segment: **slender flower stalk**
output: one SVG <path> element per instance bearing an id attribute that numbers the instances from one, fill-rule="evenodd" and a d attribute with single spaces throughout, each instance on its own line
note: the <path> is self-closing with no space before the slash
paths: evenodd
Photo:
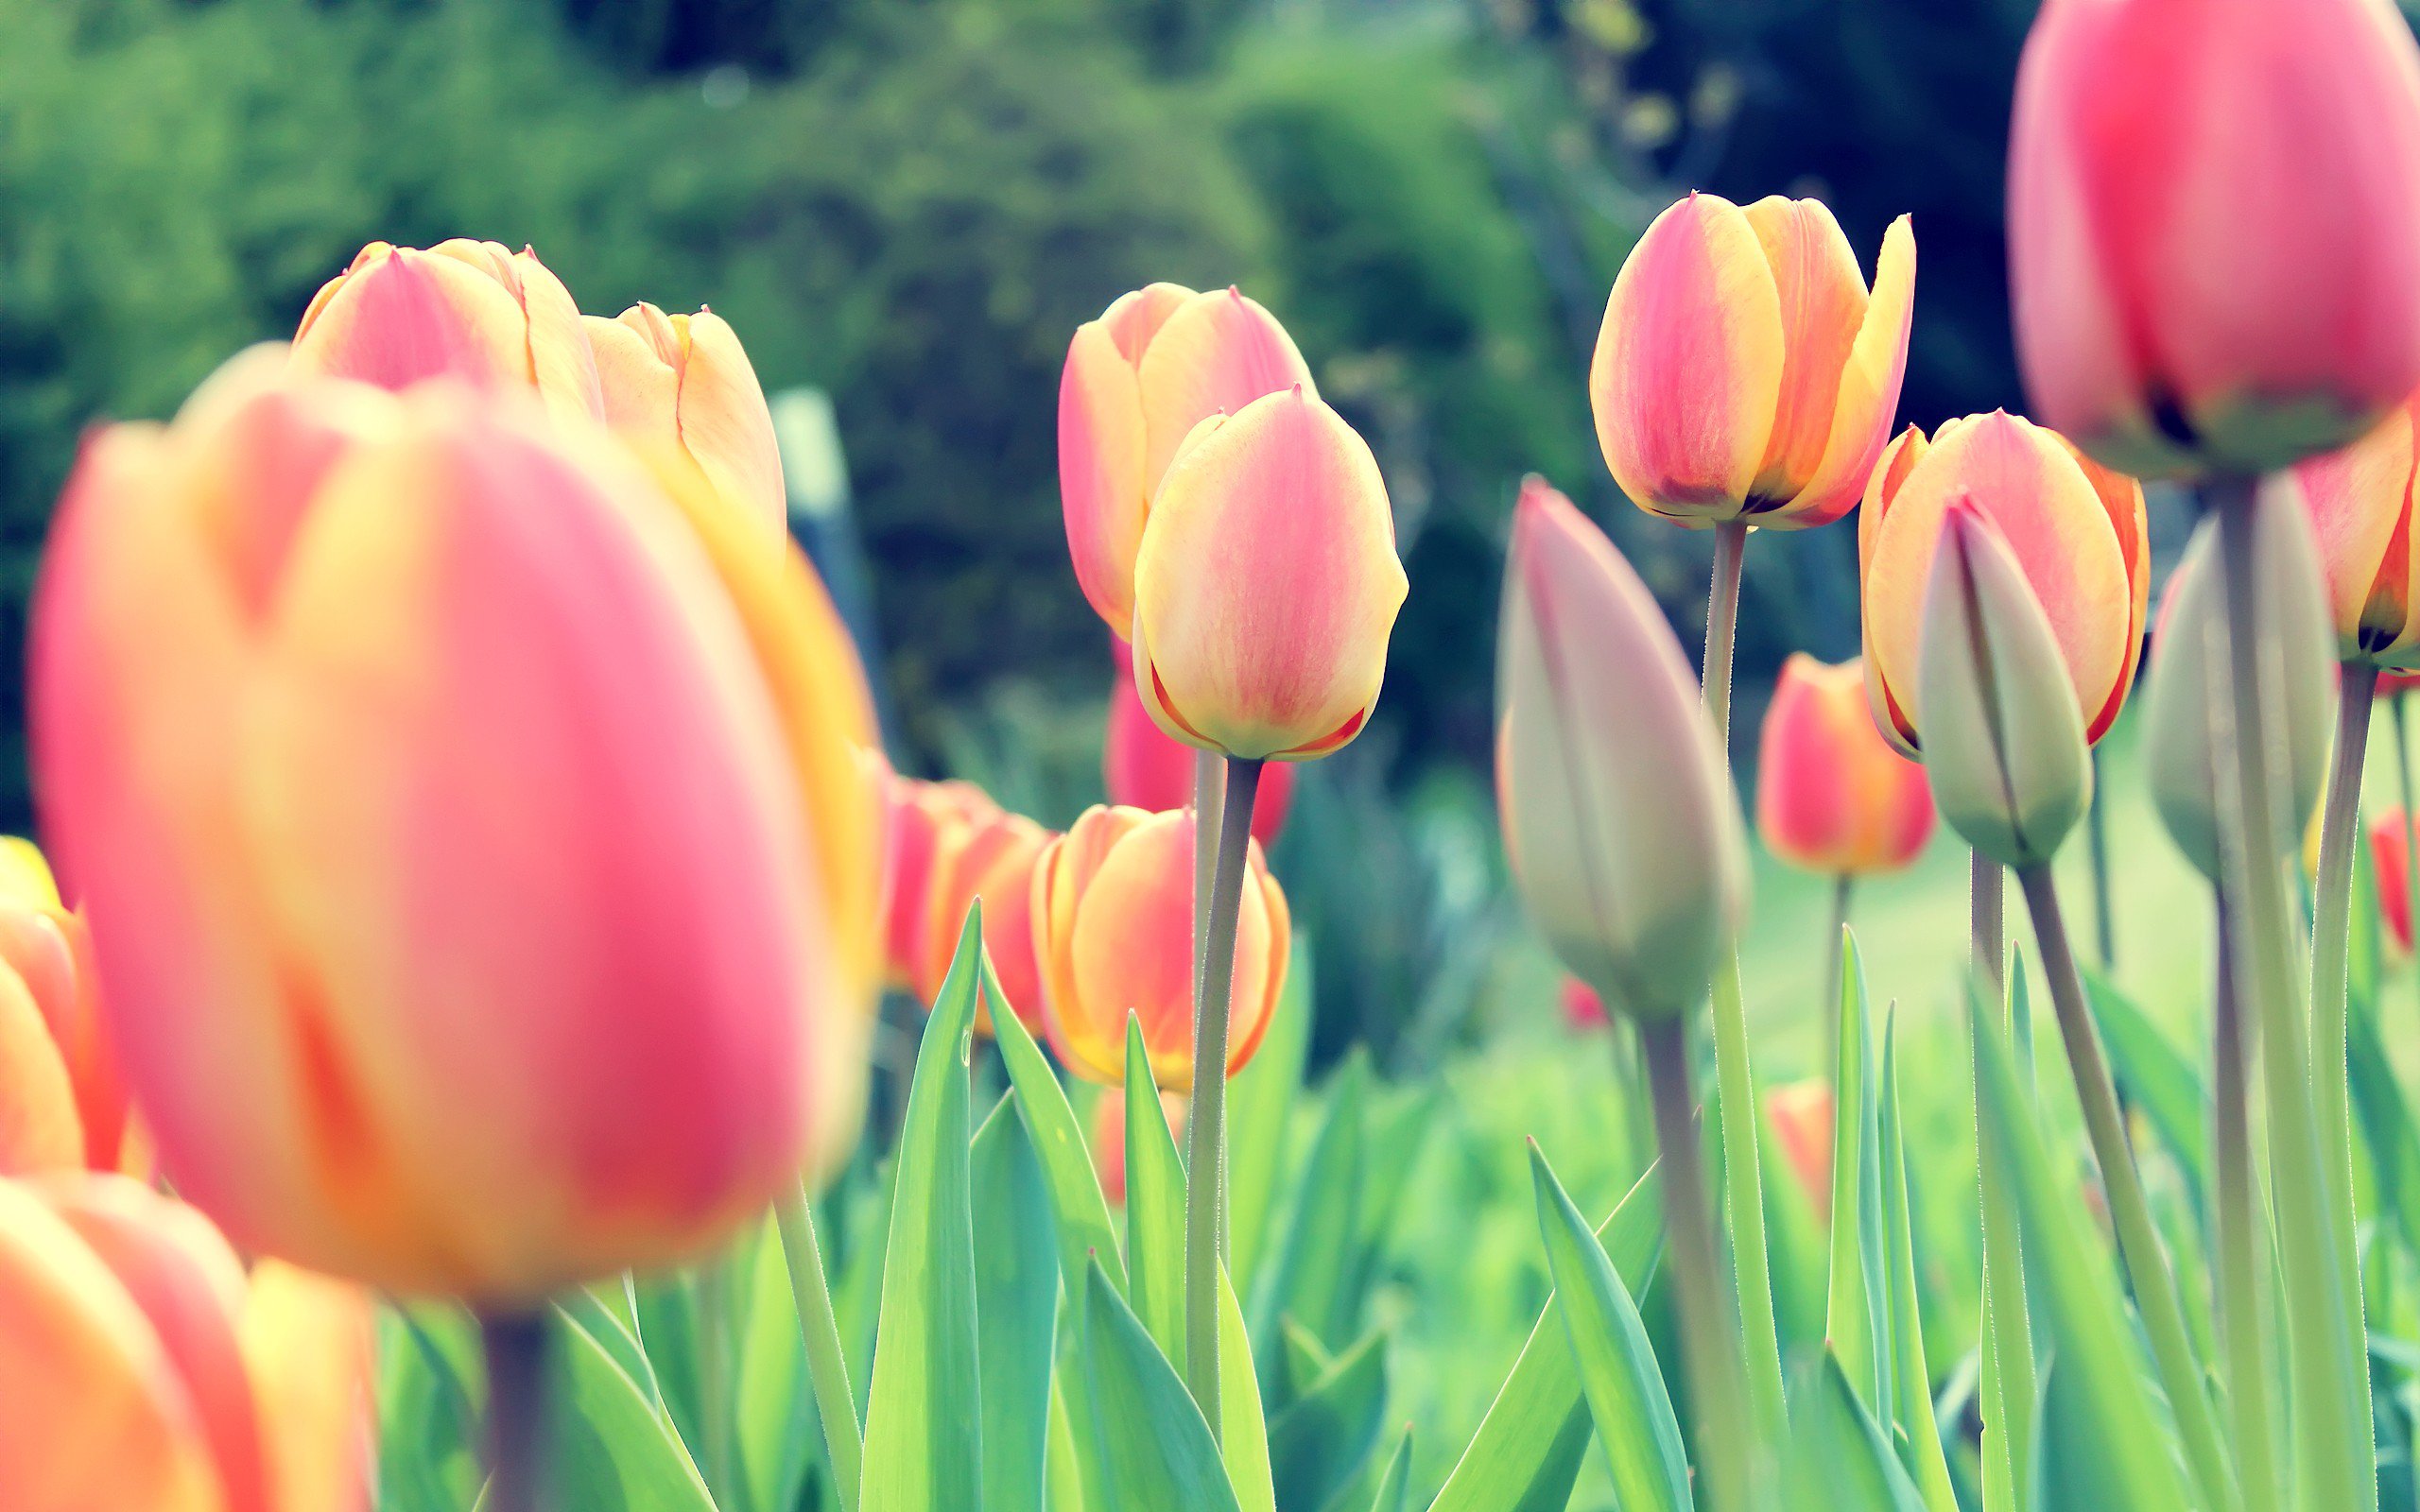
<path id="1" fill-rule="evenodd" d="M 1185 1378 L 1217 1438 L 1219 1420 L 1219 1278 L 1226 1252 L 1225 1134 L 1229 1016 L 1238 919 L 1247 864 L 1251 819 L 1263 760 L 1227 759 L 1215 870 L 1200 972 L 1195 1022 L 1193 1098 L 1187 1131 L 1188 1172 L 1185 1207 Z"/>
<path id="2" fill-rule="evenodd" d="M 1194 819 L 1194 916 L 1190 981 L 1200 982 L 1206 954 L 1209 914 L 1214 886 L 1217 851 L 1215 838 L 1219 833 L 1225 773 L 1225 759 L 1215 751 L 1197 749 L 1194 753 L 1193 802 Z"/>
<path id="3" fill-rule="evenodd" d="M 2420 831 L 2416 831 L 2414 776 L 2405 694 L 2398 690 L 2392 701 L 2405 845 L 2403 862 L 2406 907 L 2409 911 L 2411 900 L 2420 896 Z M 2415 948 L 2411 953 L 2416 988 L 2420 987 L 2420 948 Z"/>
<path id="4" fill-rule="evenodd" d="M 775 1214 L 796 1310 L 801 1322 L 806 1359 L 827 1457 L 843 1512 L 856 1512 L 860 1493 L 862 1438 L 838 1326 L 808 1194 L 803 1183 L 786 1194 L 776 1207 Z"/>
<path id="5" fill-rule="evenodd" d="M 1973 971 L 1996 999 L 2005 995 L 2005 868 L 1978 850 L 1970 851 L 1970 954 Z"/>
<path id="6" fill-rule="evenodd" d="M 2310 1033 L 2314 1097 L 2324 1155 L 2331 1177 L 2328 1192 L 2334 1231 L 2351 1233 L 2354 1223 L 2351 1197 L 2352 1145 L 2347 1056 L 2349 941 L 2354 853 L 2360 842 L 2360 799 L 2378 672 L 2375 665 L 2345 663 L 2342 670 L 2334 752 L 2322 820 L 2311 959 L 2312 1012 Z M 2360 1297 L 2358 1269 L 2345 1269 L 2340 1280 L 2351 1298 Z M 2348 1248 L 2340 1255 L 2340 1266 L 2355 1258 Z"/>
<path id="7" fill-rule="evenodd" d="M 2087 838 L 2090 866 L 2094 883 L 2096 942 L 2100 963 L 2103 971 L 2115 971 L 2117 959 L 2115 912 L 2107 827 L 2107 800 L 2099 747 L 2093 748 L 2094 782 L 2093 799 L 2087 812 Z"/>
<path id="8" fill-rule="evenodd" d="M 2215 905 L 2220 966 L 2216 978 L 2214 1015 L 2213 1135 L 2218 1246 L 2214 1261 L 2219 1326 L 2226 1367 L 2228 1423 L 2246 1512 L 2268 1512 L 2280 1504 L 2271 1393 L 2257 1384 L 2272 1380 L 2264 1303 L 2268 1291 L 2250 1125 L 2249 1070 L 2256 1051 L 2236 982 L 2226 964 L 2233 954 L 2235 932 L 2227 902 L 2220 895 Z"/>
<path id="9" fill-rule="evenodd" d="M 1842 873 L 1834 877 L 1830 928 L 1827 938 L 1826 969 L 1819 997 L 1819 1019 L 1825 1026 L 1826 1067 L 1837 1068 L 1840 1062 L 1840 1026 L 1837 1006 L 1854 881 L 1850 874 Z"/>
<path id="10" fill-rule="evenodd" d="M 539 1311 L 502 1311 L 480 1314 L 480 1334 L 489 1375 L 485 1448 L 490 1478 L 481 1504 L 488 1512 L 553 1512 L 551 1349 L 544 1314 Z"/>

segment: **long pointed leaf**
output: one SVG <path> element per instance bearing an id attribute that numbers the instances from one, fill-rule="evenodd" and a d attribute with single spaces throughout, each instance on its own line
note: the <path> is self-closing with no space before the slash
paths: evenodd
<path id="1" fill-rule="evenodd" d="M 1097 1263 L 1088 1268 L 1083 1286 L 1084 1325 L 1080 1353 L 1101 1460 L 1098 1469 L 1106 1506 L 1120 1512 L 1240 1512 L 1207 1424 L 1177 1374 Z"/>
<path id="2" fill-rule="evenodd" d="M 1922 1309 L 1916 1280 L 1897 1069 L 1895 1018 L 1886 1019 L 1881 1064 L 1879 1125 L 1890 1308 L 1890 1336 L 1895 1351 L 1893 1374 L 1897 1394 L 1893 1416 L 1912 1461 L 1909 1468 L 1928 1512 L 1959 1512 L 1935 1412 L 1922 1327 Z"/>
<path id="3" fill-rule="evenodd" d="M 1081 1128 L 1063 1087 L 1028 1031 L 1011 1014 L 994 1024 L 995 1039 L 1011 1078 L 1019 1111 L 1043 1167 L 1054 1208 L 1063 1278 L 1072 1297 L 1080 1288 L 1089 1256 L 1097 1255 L 1121 1296 L 1127 1286 L 1126 1268 Z M 994 984 L 985 988 L 1006 1002 Z M 987 982 L 992 973 L 987 960 L 984 967 Z"/>
<path id="4" fill-rule="evenodd" d="M 1129 1300 L 1168 1360 L 1182 1372 L 1184 1366 L 1184 1246 L 1185 1174 L 1154 1082 L 1138 1018 L 1130 1013 L 1127 1028 L 1124 1114 Z"/>
<path id="5" fill-rule="evenodd" d="M 970 1158 L 974 1204 L 976 1281 L 979 1339 L 983 1502 L 987 1512 L 1042 1512 L 1047 1413 L 1060 1280 L 1046 1181 L 1023 1123 L 1005 1097 L 976 1133 Z"/>

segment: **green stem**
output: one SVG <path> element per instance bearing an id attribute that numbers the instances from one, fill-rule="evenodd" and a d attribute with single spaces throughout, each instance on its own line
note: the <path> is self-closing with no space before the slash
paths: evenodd
<path id="1" fill-rule="evenodd" d="M 1854 877 L 1844 871 L 1834 879 L 1830 930 L 1827 939 L 1827 967 L 1819 999 L 1819 1019 L 1824 1027 L 1826 1075 L 1837 1076 L 1840 1060 L 1840 1024 L 1839 999 Z"/>
<path id="2" fill-rule="evenodd" d="M 1195 833 L 1194 857 L 1191 982 L 1200 982 L 1207 934 L 1217 852 L 1215 842 L 1208 839 L 1219 833 L 1226 762 L 1217 751 L 1195 750 L 1193 806 Z"/>
<path id="3" fill-rule="evenodd" d="M 2221 627 L 2227 641 L 2229 747 L 2214 765 L 2229 890 L 2237 922 L 2236 986 L 2258 1024 L 2283 1280 L 2298 1507 L 2373 1507 L 2377 1501 L 2365 1349 L 2345 1325 L 2359 1300 L 2343 1297 L 2340 1253 L 2349 1251 L 2354 1235 L 2335 1230 L 2329 1174 L 2314 1103 L 2306 1035 L 2308 980 L 2295 967 L 2295 933 L 2282 861 L 2294 837 L 2272 765 L 2271 732 L 2282 696 L 2257 635 L 2240 632 L 2259 623 L 2254 477 L 2227 476 L 2205 485 L 2206 506 L 2218 519 L 2226 598 Z"/>
<path id="4" fill-rule="evenodd" d="M 491 1476 L 481 1504 L 486 1512 L 553 1512 L 549 1383 L 551 1346 L 545 1315 L 542 1310 L 479 1314 L 480 1334 L 487 1366 L 489 1390 L 484 1447 Z"/>
<path id="5" fill-rule="evenodd" d="M 2095 778 L 2087 816 L 2088 856 L 2095 884 L 2095 919 L 2100 964 L 2104 972 L 2115 971 L 2117 951 L 2107 825 L 2107 785 L 2103 779 L 2100 749 L 2096 745 L 2091 753 Z"/>
<path id="6" fill-rule="evenodd" d="M 1970 965 L 1996 1005 L 2005 998 L 2005 869 L 1978 851 L 1970 851 Z M 2026 1054 L 2026 1047 L 2018 1046 L 2020 1056 Z"/>
<path id="7" fill-rule="evenodd" d="M 800 1320 L 809 1373 L 829 1463 L 842 1512 L 856 1512 L 860 1493 L 862 1441 L 852 1383 L 845 1362 L 840 1332 L 807 1192 L 802 1184 L 787 1193 L 776 1206 L 776 1217 L 796 1312 Z"/>
<path id="8" fill-rule="evenodd" d="M 738 1499 L 735 1474 L 737 1441 L 735 1400 L 737 1386 L 734 1268 L 736 1258 L 729 1251 L 710 1257 L 697 1270 L 696 1293 L 700 1323 L 698 1338 L 699 1406 L 704 1476 L 717 1502 L 729 1506 Z"/>
<path id="9" fill-rule="evenodd" d="M 1725 1204 L 1730 1224 L 1740 1323 L 1746 1349 L 1750 1393 L 1763 1442 L 1779 1445 L 1786 1431 L 1787 1411 L 1766 1235 L 1757 1132 L 1758 1110 L 1750 1058 L 1739 967 L 1736 951 L 1726 952 L 1713 982 L 1713 1033 L 1718 1081 Z M 1735 519 L 1717 524 L 1703 680 L 1705 706 L 1728 771 L 1732 677 L 1747 522 Z"/>
<path id="10" fill-rule="evenodd" d="M 2414 779 L 2407 713 L 2408 697 L 2400 692 L 2393 697 L 2391 705 L 2394 728 L 2404 834 L 2404 892 L 2407 926 L 2415 919 L 2415 908 L 2420 908 L 2420 815 L 2415 815 Z M 2416 937 L 2411 954 L 2415 980 L 2415 1000 L 2420 1002 L 2420 937 Z"/>
<path id="11" fill-rule="evenodd" d="M 2375 667 L 2347 664 L 2342 669 L 2338 726 L 2322 824 L 2312 952 L 2311 1057 L 2314 1099 L 2330 1181 L 2328 1194 L 2335 1232 L 2353 1233 L 2355 1222 L 2351 1194 L 2352 1146 L 2347 1060 L 2348 968 L 2353 859 L 2360 838 L 2359 820 L 2362 778 L 2378 672 Z M 2349 1307 L 2347 1326 L 2358 1334 L 2361 1326 L 2357 1255 L 2349 1246 L 2339 1254 L 2340 1281 Z"/>
<path id="12" fill-rule="evenodd" d="M 1185 1378 L 1216 1440 L 1219 1432 L 1219 1275 L 1226 1252 L 1225 1132 L 1229 1018 L 1237 926 L 1256 788 L 1264 762 L 1236 758 L 1226 761 L 1226 782 L 1219 826 L 1216 866 L 1205 929 L 1194 1028 L 1192 1102 L 1187 1131 L 1184 1295 Z"/>
<path id="13" fill-rule="evenodd" d="M 2220 967 L 2216 977 L 2214 1016 L 2213 1137 L 2216 1190 L 2216 1275 L 2220 1332 L 2226 1364 L 2226 1397 L 2240 1486 L 2247 1512 L 2272 1512 L 2279 1503 L 2263 1298 L 2267 1290 L 2250 1124 L 2249 1069 L 2254 1052 L 2240 999 L 2225 963 L 2233 954 L 2231 913 L 2221 896 L 2216 909 Z"/>
<path id="14" fill-rule="evenodd" d="M 1638 1029 L 1654 1113 L 1663 1174 L 1660 1185 L 1673 1263 L 1667 1272 L 1674 1280 L 1695 1412 L 1699 1473 L 1705 1486 L 1711 1512 L 1744 1512 L 1751 1450 L 1738 1434 L 1746 1399 L 1728 1306 L 1717 1282 L 1720 1263 L 1694 1119 L 1684 1018 L 1675 1016 L 1639 1021 Z"/>
<path id="15" fill-rule="evenodd" d="M 2049 992 L 2126 1270 L 2189 1465 L 2213 1507 L 2234 1507 L 2236 1492 L 2176 1290 L 2124 1128 L 2115 1088 L 2090 1015 L 2053 879 L 2047 866 L 2035 865 L 2019 869 L 2018 881 L 2031 915 Z"/>

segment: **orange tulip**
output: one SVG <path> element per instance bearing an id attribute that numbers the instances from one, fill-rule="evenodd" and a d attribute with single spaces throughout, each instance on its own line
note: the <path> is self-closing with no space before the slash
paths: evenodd
<path id="1" fill-rule="evenodd" d="M 1934 812 L 1923 768 L 1900 757 L 1877 733 L 1867 707 L 1862 665 L 1857 662 L 1830 665 L 1796 652 L 1784 662 L 1761 731 L 1756 816 L 1759 833 L 1772 852 L 1805 870 L 1838 876 L 1900 869 L 1915 861 L 1932 832 Z"/>
<path id="2" fill-rule="evenodd" d="M 978 899 L 983 904 L 983 939 L 999 982 L 1021 1023 L 1038 1033 L 1043 1026 L 1043 988 L 1032 930 L 1032 881 L 1050 833 L 1030 818 L 993 808 L 944 825 L 937 835 L 925 906 L 923 940 L 912 977 L 914 993 L 928 1006 L 938 998 L 950 968 L 969 909 Z M 978 1000 L 977 1032 L 990 1034 L 991 1003 Z"/>
<path id="3" fill-rule="evenodd" d="M 1200 294 L 1164 282 L 1121 296 L 1100 318 L 1079 327 L 1066 357 L 1059 401 L 1060 473 L 1067 534 L 1077 576 L 1088 601 L 1121 640 L 1132 632 L 1136 556 L 1153 497 L 1171 460 L 1197 424 L 1211 417 L 1238 412 L 1256 398 L 1298 386 L 1316 391 L 1307 367 L 1288 335 L 1267 310 L 1234 288 Z"/>
<path id="4" fill-rule="evenodd" d="M 1164 1091 L 1189 1091 L 1192 1085 L 1193 984 L 1190 975 L 1193 914 L 1193 826 L 1188 815 L 1096 805 L 1046 848 L 1034 871 L 1033 914 L 1036 948 L 1045 983 L 1045 1023 L 1051 1043 L 1067 1069 L 1088 1079 L 1115 1086 L 1122 1081 L 1129 1014 L 1138 1018 L 1154 1081 Z M 1248 1063 L 1262 1040 L 1283 987 L 1290 945 L 1290 919 L 1285 899 L 1253 843 L 1238 911 L 1228 1070 L 1231 1075 Z"/>
<path id="5" fill-rule="evenodd" d="M 2263 472 L 2350 441 L 2420 384 L 2420 60 L 2407 26 L 2385 0 L 2054 0 L 2041 9 L 2020 66 L 2008 171 L 2012 290 L 2018 352 L 2029 388 L 2044 419 L 2112 466 L 2148 476 L 2203 471 Z"/>
<path id="6" fill-rule="evenodd" d="M 801 787 L 793 688 L 759 660 L 752 637 L 776 613 L 737 600 L 695 525 L 614 449 L 505 393 L 427 383 L 397 397 L 359 384 L 291 379 L 275 352 L 241 359 L 202 388 L 170 427 L 118 426 L 90 442 L 64 501 L 36 599 L 31 662 L 34 759 L 50 834 L 90 920 L 111 1028 L 171 1180 L 245 1247 L 399 1291 L 445 1290 L 511 1305 L 596 1274 L 669 1263 L 712 1244 L 784 1189 L 810 1158 L 816 1087 L 856 986 Z"/>
<path id="7" fill-rule="evenodd" d="M 127 1094 L 101 1015 L 88 933 L 81 919 L 61 906 L 44 860 L 29 843 L 9 836 L 21 864 L 0 891 L 0 1175 L 79 1167 L 140 1170 L 146 1162 L 144 1142 L 131 1129 Z"/>
<path id="8" fill-rule="evenodd" d="M 1095 1104 L 1090 1143 L 1097 1176 L 1104 1198 L 1113 1206 L 1121 1207 L 1125 1204 L 1127 1169 L 1125 1135 L 1126 1099 L 1121 1086 L 1105 1089 Z M 1163 1114 L 1174 1138 L 1183 1142 L 1191 1101 L 1184 1093 L 1168 1091 L 1160 1093 Z"/>
<path id="9" fill-rule="evenodd" d="M 605 418 L 614 428 L 643 443 L 676 449 L 693 461 L 717 490 L 775 530 L 784 529 L 788 508 L 781 457 L 768 404 L 753 368 L 731 325 L 709 311 L 671 316 L 643 301 L 614 319 L 583 318 L 595 356 Z"/>
<path id="10" fill-rule="evenodd" d="M 1369 447 L 1334 410 L 1302 387 L 1256 399 L 1231 419 L 1205 421 L 1163 480 L 1138 556 L 1132 640 L 1136 688 L 1160 729 L 1186 744 L 1236 758 L 1308 759 L 1332 753 L 1358 734 L 1379 695 L 1389 635 L 1409 585 L 1398 558 L 1386 489 Z"/>
<path id="11" fill-rule="evenodd" d="M 1109 803 L 1156 812 L 1184 808 L 1192 802 L 1197 753 L 1163 731 L 1152 719 L 1133 682 L 1130 646 L 1123 641 L 1114 643 L 1114 657 L 1119 668 L 1112 685 L 1104 744 L 1104 783 Z M 1294 783 L 1294 767 L 1281 763 L 1264 769 L 1255 791 L 1252 834 L 1265 846 L 1273 845 L 1289 809 Z"/>
<path id="12" fill-rule="evenodd" d="M 2138 667 L 2148 610 L 2149 560 L 2143 497 L 2138 482 L 2098 467 L 2057 434 L 2003 411 L 1945 421 L 1929 441 L 1912 425 L 1893 443 L 1875 472 L 1858 524 L 1864 605 L 1865 682 L 1876 724 L 1895 748 L 1914 757 L 1922 746 L 1914 708 L 1925 593 L 1945 521 L 1954 504 L 1969 504 L 1992 527 L 2014 558 L 2049 622 L 2091 742 L 2105 734 L 2125 702 Z"/>
<path id="13" fill-rule="evenodd" d="M 362 1292 L 268 1261 L 247 1276 L 233 1250 L 199 1212 L 122 1177 L 81 1175 L 0 1183 L 0 1388 L 10 1407 L 0 1418 L 0 1503 L 19 1512 L 366 1512 L 372 1499 L 373 1312 Z"/>
<path id="14" fill-rule="evenodd" d="M 1771 197 L 1744 209 L 1716 196 L 1693 193 L 1660 215 L 1634 248 L 1611 291 L 1588 385 L 1599 442 L 1617 484 L 1641 508 L 1693 527 L 1741 518 L 1770 529 L 1804 528 L 1835 521 L 1856 505 L 1889 435 L 1900 392 L 1912 312 L 1915 247 L 1904 215 L 1886 233 L 1870 294 L 1852 250 L 1830 212 L 1818 201 Z"/>
<path id="15" fill-rule="evenodd" d="M 2388 809 L 2372 821 L 2370 828 L 2371 854 L 2386 936 L 2405 956 L 2411 953 L 2413 934 L 2408 873 L 2409 850 L 2405 811 L 2399 806 Z"/>
<path id="16" fill-rule="evenodd" d="M 1817 1211 L 1828 1220 L 1831 1203 L 1835 1108 L 1835 1094 L 1827 1080 L 1811 1078 L 1774 1088 L 1765 1094 L 1765 1113 L 1790 1170 Z"/>
<path id="17" fill-rule="evenodd" d="M 596 420 L 604 413 L 596 360 L 576 302 L 562 282 L 527 248 L 516 254 L 496 244 L 455 237 L 424 251 L 374 241 L 362 249 L 346 270 L 320 288 L 302 316 L 293 342 L 293 363 L 302 372 L 356 379 L 394 390 L 440 375 L 480 385 L 532 387 L 555 415 Z"/>
<path id="18" fill-rule="evenodd" d="M 2415 477 L 2420 475 L 2420 452 L 2415 452 L 2415 421 L 2420 420 L 2420 395 L 2395 407 L 2375 429 L 2342 450 L 2302 461 L 2280 475 L 2273 486 L 2291 491 L 2307 510 L 2319 546 L 2340 660 L 2370 665 L 2420 663 L 2420 604 L 2411 592 L 2414 553 L 2411 527 Z M 2395 691 L 2383 681 L 2379 693 Z"/>
<path id="19" fill-rule="evenodd" d="M 958 827 L 987 822 L 1000 810 L 976 784 L 960 781 L 935 782 L 892 775 L 888 783 L 890 870 L 886 881 L 884 928 L 890 985 L 914 992 L 923 971 L 931 918 L 936 867 L 944 835 Z"/>

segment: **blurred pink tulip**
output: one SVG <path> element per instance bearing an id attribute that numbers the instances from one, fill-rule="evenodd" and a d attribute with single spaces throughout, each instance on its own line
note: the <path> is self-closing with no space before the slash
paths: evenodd
<path id="1" fill-rule="evenodd" d="M 1802 869 L 1836 877 L 1900 869 L 1915 861 L 1933 831 L 1934 812 L 1923 768 L 1895 752 L 1878 733 L 1868 709 L 1862 663 L 1827 664 L 1795 652 L 1784 663 L 1761 730 L 1755 815 L 1759 833 L 1771 851 Z"/>
<path id="2" fill-rule="evenodd" d="M 1109 803 L 1158 813 L 1186 807 L 1193 801 L 1196 750 L 1169 736 L 1156 725 L 1134 685 L 1130 646 L 1118 640 L 1112 644 L 1117 671 L 1111 689 L 1104 746 L 1104 783 Z M 1293 765 L 1279 763 L 1265 769 L 1256 787 L 1252 833 L 1264 847 L 1273 845 L 1290 806 L 1295 778 Z"/>
<path id="3" fill-rule="evenodd" d="M 1602 1028 L 1609 1024 L 1610 1017 L 1602 999 L 1596 990 L 1576 977 L 1565 977 L 1562 994 L 1563 1012 L 1567 1026 L 1583 1032 Z"/>

